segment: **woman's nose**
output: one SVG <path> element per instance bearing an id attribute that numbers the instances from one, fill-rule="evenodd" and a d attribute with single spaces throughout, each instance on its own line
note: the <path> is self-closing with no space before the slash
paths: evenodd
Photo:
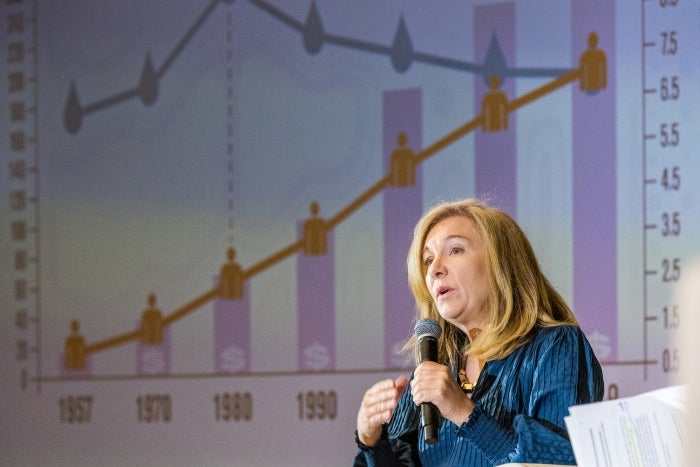
<path id="1" fill-rule="evenodd" d="M 431 263 L 429 273 L 431 277 L 438 277 L 442 275 L 444 275 L 445 271 L 444 266 L 442 262 L 439 258 L 435 258 Z"/>

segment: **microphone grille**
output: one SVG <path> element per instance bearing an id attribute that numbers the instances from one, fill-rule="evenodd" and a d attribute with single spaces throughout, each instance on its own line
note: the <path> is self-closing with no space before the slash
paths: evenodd
<path id="1" fill-rule="evenodd" d="M 441 328 L 439 324 L 434 320 L 425 318 L 421 320 L 415 325 L 414 329 L 414 333 L 417 339 L 421 340 L 420 339 L 425 336 L 430 337 L 437 339 L 441 334 Z"/>

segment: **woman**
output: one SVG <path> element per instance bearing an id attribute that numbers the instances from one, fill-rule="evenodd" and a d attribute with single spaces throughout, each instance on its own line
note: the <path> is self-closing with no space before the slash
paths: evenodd
<path id="1" fill-rule="evenodd" d="M 410 381 L 403 376 L 378 382 L 365 392 L 357 417 L 356 440 L 359 448 L 354 465 L 448 465 L 489 466 L 512 462 L 576 464 L 564 421 L 569 406 L 602 400 L 603 380 L 600 365 L 569 307 L 540 270 L 533 250 L 523 231 L 508 215 L 472 199 L 458 202 L 441 204 L 426 213 L 416 226 L 408 257 L 409 283 L 417 304 L 417 320 L 428 318 L 439 323 L 442 329 L 438 342 L 438 362 L 423 362 L 417 366 Z M 420 428 L 420 403 L 435 404 L 443 418 L 437 444 L 427 444 Z M 415 335 L 407 344 L 418 358 Z"/>

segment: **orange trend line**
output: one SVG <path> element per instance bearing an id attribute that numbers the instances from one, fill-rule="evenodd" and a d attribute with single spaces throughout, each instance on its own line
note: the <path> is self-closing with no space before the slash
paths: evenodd
<path id="1" fill-rule="evenodd" d="M 89 354 L 124 344 L 130 341 L 138 339 L 141 334 L 139 330 L 130 332 L 115 336 L 102 341 L 99 341 L 91 345 L 85 347 L 85 354 Z"/>
<path id="2" fill-rule="evenodd" d="M 333 228 L 342 221 L 381 191 L 383 188 L 389 184 L 389 175 L 387 175 L 381 179 L 338 213 L 336 215 L 329 219 L 327 225 L 329 230 Z"/>
<path id="3" fill-rule="evenodd" d="M 576 80 L 580 77 L 580 69 L 575 69 L 560 76 L 554 80 L 532 91 L 510 101 L 507 105 L 507 111 L 511 112 L 547 94 L 548 94 L 561 87 Z"/>
<path id="4" fill-rule="evenodd" d="M 575 69 L 567 73 L 524 95 L 509 101 L 507 105 L 507 111 L 512 112 L 521 107 L 534 101 L 579 78 L 580 74 L 579 70 Z M 416 154 L 416 164 L 421 163 L 433 155 L 467 134 L 476 129 L 482 124 L 483 116 L 480 115 L 461 126 L 446 136 L 442 138 L 420 152 Z"/>
<path id="5" fill-rule="evenodd" d="M 219 287 L 217 286 L 203 295 L 197 298 L 164 318 L 162 322 L 163 326 L 167 326 L 198 308 L 219 294 Z M 140 329 L 115 336 L 85 347 L 86 354 L 90 354 L 125 344 L 131 341 L 136 340 L 140 337 L 141 333 Z"/>
<path id="6" fill-rule="evenodd" d="M 416 162 L 417 164 L 421 163 L 428 158 L 477 128 L 482 124 L 483 117 L 480 114 L 479 116 L 459 127 L 447 135 L 426 148 L 417 154 L 416 155 Z"/>
<path id="7" fill-rule="evenodd" d="M 580 69 L 575 69 L 534 90 L 508 102 L 506 111 L 511 112 L 540 98 L 571 82 L 577 80 L 580 76 Z M 419 164 L 472 131 L 476 130 L 482 123 L 483 116 L 479 115 L 432 144 L 415 155 L 415 163 Z M 339 212 L 328 220 L 327 226 L 329 230 L 334 228 L 377 194 L 389 184 L 391 175 L 387 174 Z M 303 239 L 301 239 L 247 269 L 241 276 L 244 281 L 249 279 L 303 248 Z M 164 318 L 163 324 L 167 326 L 192 312 L 219 294 L 219 287 L 217 286 Z M 119 335 L 87 346 L 85 350 L 87 354 L 97 352 L 135 340 L 141 335 L 139 330 Z"/>
<path id="8" fill-rule="evenodd" d="M 187 304 L 176 310 L 164 318 L 162 322 L 164 326 L 167 326 L 179 319 L 194 311 L 212 299 L 219 294 L 220 290 L 219 286 L 216 287 L 196 298 Z"/>
<path id="9" fill-rule="evenodd" d="M 242 273 L 242 280 L 244 281 L 263 271 L 264 270 L 291 255 L 303 247 L 303 239 L 294 243 L 252 266 Z"/>

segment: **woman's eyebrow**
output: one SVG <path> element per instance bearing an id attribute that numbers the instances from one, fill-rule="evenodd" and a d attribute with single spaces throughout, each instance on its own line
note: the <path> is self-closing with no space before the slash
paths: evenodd
<path id="1" fill-rule="evenodd" d="M 473 240 L 469 237 L 461 234 L 454 234 L 446 237 L 445 241 L 447 242 L 448 241 L 458 239 L 470 242 Z"/>
<path id="2" fill-rule="evenodd" d="M 445 238 L 445 242 L 456 239 L 460 239 L 468 242 L 472 242 L 472 240 L 470 237 L 460 234 L 453 234 L 446 237 Z M 429 247 L 425 246 L 422 252 L 424 254 L 431 251 Z"/>

